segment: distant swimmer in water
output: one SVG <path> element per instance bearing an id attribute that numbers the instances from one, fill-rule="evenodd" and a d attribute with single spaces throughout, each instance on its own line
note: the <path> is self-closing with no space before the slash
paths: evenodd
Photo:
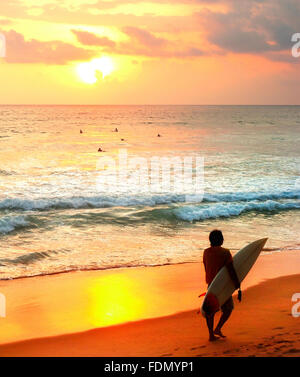
<path id="1" fill-rule="evenodd" d="M 125 139 L 123 138 L 121 138 L 121 141 L 125 141 Z"/>
<path id="2" fill-rule="evenodd" d="M 99 148 L 98 151 L 99 152 L 103 152 L 105 151 L 101 149 L 103 148 Z"/>
<path id="3" fill-rule="evenodd" d="M 159 135 L 158 133 L 157 137 L 161 137 L 160 133 Z"/>
<path id="4" fill-rule="evenodd" d="M 115 128 L 114 132 L 118 132 L 118 128 Z"/>
<path id="5" fill-rule="evenodd" d="M 80 130 L 80 134 L 84 133 L 82 132 L 84 131 Z"/>

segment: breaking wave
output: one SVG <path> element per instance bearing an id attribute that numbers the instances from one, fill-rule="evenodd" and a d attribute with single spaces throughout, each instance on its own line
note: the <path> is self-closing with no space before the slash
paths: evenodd
<path id="1" fill-rule="evenodd" d="M 257 202 L 259 201 L 244 203 L 219 204 L 208 206 L 187 206 L 179 208 L 174 210 L 176 217 L 182 220 L 187 221 L 199 221 L 209 219 L 214 219 L 223 217 L 227 217 L 238 216 L 244 213 L 253 211 L 258 212 L 277 212 L 296 209 L 300 209 L 300 202 L 287 202 L 283 203 L 274 201 L 273 200 L 269 200 L 265 202 Z"/>
<path id="2" fill-rule="evenodd" d="M 62 198 L 19 199 L 17 198 L 8 198 L 0 201 L 0 210 L 40 211 L 58 209 L 77 209 L 100 208 L 116 207 L 139 206 L 149 206 L 153 207 L 159 205 L 177 203 L 182 203 L 186 202 L 186 196 L 183 194 L 162 194 L 158 195 L 134 195 L 112 196 L 89 196 Z M 205 194 L 202 200 L 198 200 L 198 202 L 207 203 L 230 202 L 271 201 L 285 199 L 300 199 L 300 191 L 298 191 L 250 192 Z M 195 196 L 195 202 L 197 202 L 197 196 Z"/>

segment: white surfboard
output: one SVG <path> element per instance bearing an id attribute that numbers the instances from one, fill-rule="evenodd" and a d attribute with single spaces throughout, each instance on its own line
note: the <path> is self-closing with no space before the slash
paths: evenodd
<path id="1" fill-rule="evenodd" d="M 208 309 L 211 314 L 217 312 L 220 308 L 229 298 L 235 290 L 235 287 L 225 265 L 218 273 L 210 285 L 208 290 L 206 293 L 201 309 L 202 314 L 204 317 Z M 256 261 L 268 238 L 263 238 L 247 245 L 234 255 L 233 260 L 233 265 L 239 279 L 240 283 L 242 282 Z"/>

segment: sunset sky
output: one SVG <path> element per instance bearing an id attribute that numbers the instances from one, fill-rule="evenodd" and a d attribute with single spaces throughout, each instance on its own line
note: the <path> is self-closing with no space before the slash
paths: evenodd
<path id="1" fill-rule="evenodd" d="M 300 59 L 291 56 L 292 35 L 300 30 L 300 0 L 150 0 L 146 1 L 130 0 L 6 0 L 0 2 L 0 31 L 6 40 L 6 57 L 0 59 L 0 104 L 300 104 Z"/>

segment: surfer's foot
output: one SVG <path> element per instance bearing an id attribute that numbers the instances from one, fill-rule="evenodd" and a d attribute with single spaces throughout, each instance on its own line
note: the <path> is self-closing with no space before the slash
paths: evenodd
<path id="1" fill-rule="evenodd" d="M 221 330 L 216 329 L 214 332 L 214 334 L 221 337 L 222 338 L 226 338 L 226 337 L 221 331 Z"/>
<path id="2" fill-rule="evenodd" d="M 213 335 L 209 337 L 209 341 L 212 341 L 210 342 L 218 340 L 220 338 L 214 335 Z"/>

